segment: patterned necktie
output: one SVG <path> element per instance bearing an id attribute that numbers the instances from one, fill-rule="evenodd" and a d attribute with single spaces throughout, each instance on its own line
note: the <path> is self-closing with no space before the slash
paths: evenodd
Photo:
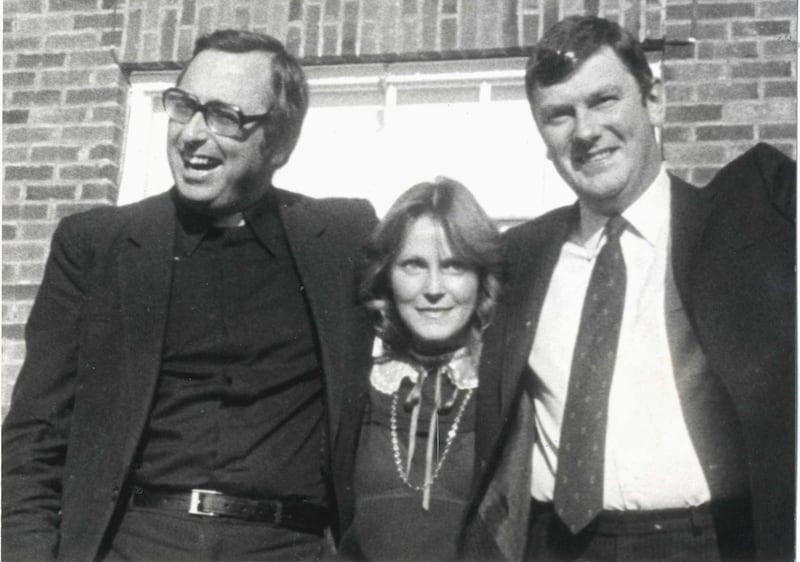
<path id="1" fill-rule="evenodd" d="M 614 369 L 626 288 L 626 270 L 619 239 L 628 224 L 620 215 L 614 215 L 608 221 L 605 228 L 606 242 L 597 257 L 585 297 L 571 368 L 567 397 L 562 423 L 554 497 L 556 513 L 575 535 L 591 522 L 603 507 L 604 455 L 609 395 Z"/>

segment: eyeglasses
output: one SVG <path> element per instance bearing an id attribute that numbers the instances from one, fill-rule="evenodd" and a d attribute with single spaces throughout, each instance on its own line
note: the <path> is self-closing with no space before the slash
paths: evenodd
<path id="1" fill-rule="evenodd" d="M 245 124 L 265 120 L 270 114 L 272 110 L 262 114 L 254 115 L 246 115 L 236 106 L 214 100 L 201 104 L 196 97 L 178 88 L 169 88 L 162 94 L 162 100 L 165 111 L 170 119 L 182 124 L 188 123 L 197 111 L 201 112 L 207 125 L 211 131 L 217 134 L 230 137 L 238 136 L 242 131 Z"/>

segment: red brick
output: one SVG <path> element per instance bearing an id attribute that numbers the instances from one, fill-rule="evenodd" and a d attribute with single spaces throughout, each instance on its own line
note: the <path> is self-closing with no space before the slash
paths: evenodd
<path id="1" fill-rule="evenodd" d="M 90 150 L 89 157 L 93 160 L 106 159 L 114 161 L 118 158 L 119 152 L 118 146 L 105 144 L 95 146 Z"/>
<path id="2" fill-rule="evenodd" d="M 758 10 L 758 17 L 762 18 L 786 16 L 794 19 L 797 15 L 798 6 L 796 0 L 782 0 L 773 2 L 765 0 L 760 0 L 757 2 Z"/>
<path id="3" fill-rule="evenodd" d="M 666 13 L 667 21 L 686 20 L 691 20 L 693 16 L 692 4 L 683 4 L 679 5 L 673 4 L 667 4 L 666 9 Z"/>
<path id="4" fill-rule="evenodd" d="M 65 53 L 45 53 L 41 54 L 19 54 L 16 58 L 16 68 L 40 68 L 64 66 L 66 55 Z"/>
<path id="5" fill-rule="evenodd" d="M 769 20 L 765 21 L 746 21 L 734 22 L 732 30 L 733 37 L 762 36 L 787 35 L 791 33 L 791 22 L 784 20 Z"/>
<path id="6" fill-rule="evenodd" d="M 87 28 L 92 30 L 116 27 L 121 27 L 124 22 L 124 12 L 117 13 L 109 12 L 110 13 L 94 14 L 88 15 L 80 14 L 74 16 L 74 29 L 83 29 Z"/>
<path id="7" fill-rule="evenodd" d="M 19 282 L 30 283 L 34 283 L 38 284 L 42 279 L 44 271 L 44 263 L 22 263 L 18 265 L 18 274 L 17 279 Z"/>
<path id="8" fill-rule="evenodd" d="M 27 160 L 28 156 L 28 151 L 27 147 L 4 147 L 2 153 L 2 159 L 4 163 L 21 163 Z M 4 196 L 7 191 L 7 185 L 4 191 Z"/>
<path id="9" fill-rule="evenodd" d="M 34 142 L 43 142 L 57 140 L 59 130 L 55 128 L 31 127 L 23 127 L 21 128 L 15 128 L 5 131 L 5 139 L 7 144 L 23 143 L 28 144 Z"/>
<path id="10" fill-rule="evenodd" d="M 35 72 L 5 72 L 3 75 L 3 87 L 7 89 L 19 86 L 20 87 L 28 87 L 33 85 L 36 77 Z"/>
<path id="11" fill-rule="evenodd" d="M 26 200 L 39 201 L 51 199 L 74 200 L 77 190 L 76 185 L 28 185 L 26 188 Z"/>
<path id="12" fill-rule="evenodd" d="M 42 13 L 42 0 L 6 0 L 3 4 L 3 10 L 5 14 L 32 13 Z"/>
<path id="13" fill-rule="evenodd" d="M 5 181 L 22 180 L 39 180 L 52 179 L 54 170 L 52 166 L 5 166 Z"/>
<path id="14" fill-rule="evenodd" d="M 15 105 L 27 106 L 44 105 L 56 105 L 60 103 L 61 97 L 61 90 L 32 90 L 30 91 L 17 91 L 12 93 L 12 103 Z"/>
<path id="15" fill-rule="evenodd" d="M 117 186 L 113 183 L 107 183 L 103 184 L 97 183 L 83 185 L 81 189 L 80 200 L 101 200 L 107 202 L 112 202 L 116 200 L 118 193 Z"/>
<path id="16" fill-rule="evenodd" d="M 699 104 L 697 105 L 673 106 L 667 108 L 667 122 L 686 122 L 709 121 L 717 121 L 721 119 L 722 115 L 722 105 L 717 105 Z"/>
<path id="17" fill-rule="evenodd" d="M 696 137 L 698 141 L 731 140 L 745 140 L 754 138 L 753 127 L 749 125 L 717 125 L 713 126 L 702 126 L 696 128 Z"/>
<path id="18" fill-rule="evenodd" d="M 745 42 L 704 42 L 699 45 L 698 54 L 698 58 L 703 59 L 719 59 L 742 58 L 755 58 L 758 56 L 757 43 L 753 41 Z"/>
<path id="19" fill-rule="evenodd" d="M 797 42 L 790 39 L 780 39 L 776 40 L 766 41 L 763 44 L 763 53 L 768 56 L 774 56 L 793 55 L 797 49 Z"/>
<path id="20" fill-rule="evenodd" d="M 121 139 L 121 132 L 119 128 L 112 126 L 76 126 L 68 128 L 64 131 L 62 136 L 65 141 L 77 141 L 88 142 L 92 141 L 107 142 L 113 142 Z"/>
<path id="21" fill-rule="evenodd" d="M 664 79 L 668 82 L 697 82 L 723 78 L 726 71 L 726 67 L 722 62 L 716 63 L 676 62 L 666 62 L 664 69 Z"/>
<path id="22" fill-rule="evenodd" d="M 23 37 L 3 36 L 3 48 L 6 52 L 19 51 L 40 51 L 42 48 L 42 39 L 39 37 Z"/>
<path id="23" fill-rule="evenodd" d="M 665 151 L 666 160 L 670 162 L 693 166 L 706 164 L 723 163 L 726 161 L 726 150 L 724 144 L 703 143 L 694 142 L 686 144 L 665 144 Z"/>
<path id="24" fill-rule="evenodd" d="M 3 244 L 3 259 L 13 262 L 38 261 L 43 260 L 46 254 L 46 244 L 30 242 L 10 242 Z M 4 299 L 11 298 L 27 298 L 22 296 L 17 296 L 15 292 L 7 293 L 9 286 L 3 286 L 3 295 Z M 36 287 L 32 287 L 26 290 L 25 295 L 30 290 L 34 294 L 29 297 L 35 296 Z"/>
<path id="25" fill-rule="evenodd" d="M 787 61 L 764 61 L 760 62 L 743 62 L 732 65 L 732 78 L 738 78 L 769 77 L 782 77 L 791 76 L 791 62 Z"/>
<path id="26" fill-rule="evenodd" d="M 117 106 L 105 106 L 103 107 L 93 108 L 91 118 L 93 122 L 108 121 L 117 123 L 121 123 L 124 115 L 121 107 Z"/>
<path id="27" fill-rule="evenodd" d="M 690 45 L 670 46 L 666 46 L 664 56 L 670 60 L 685 59 L 695 59 L 696 49 L 696 44 L 688 44 Z"/>
<path id="28" fill-rule="evenodd" d="M 31 159 L 34 161 L 72 161 L 77 160 L 80 149 L 79 147 L 53 146 L 34 146 L 32 150 Z"/>
<path id="29" fill-rule="evenodd" d="M 75 52 L 69 54 L 69 65 L 71 68 L 82 67 L 96 67 L 106 65 L 115 65 L 114 61 L 109 50 L 105 49 L 106 50 L 99 50 Z"/>
<path id="30" fill-rule="evenodd" d="M 717 83 L 697 84 L 697 95 L 699 100 L 710 101 L 744 99 L 754 99 L 758 98 L 758 82 L 752 82 L 744 83 L 740 82 L 721 82 Z"/>
<path id="31" fill-rule="evenodd" d="M 29 114 L 29 110 L 11 110 L 7 111 L 3 111 L 2 118 L 3 125 L 25 124 L 28 120 Z"/>
<path id="32" fill-rule="evenodd" d="M 67 70 L 63 71 L 46 71 L 41 74 L 41 85 L 44 87 L 71 86 L 86 85 L 90 82 L 91 72 L 88 70 Z"/>
<path id="33" fill-rule="evenodd" d="M 723 112 L 723 120 L 729 123 L 748 123 L 752 124 L 782 122 L 794 122 L 796 118 L 796 99 L 771 98 L 763 100 L 741 101 L 732 101 L 725 104 Z"/>
<path id="34" fill-rule="evenodd" d="M 96 33 L 81 33 L 77 34 L 54 34 L 47 37 L 45 45 L 46 49 L 55 50 L 63 50 L 90 49 L 96 47 L 99 43 L 98 38 Z"/>
<path id="35" fill-rule="evenodd" d="M 765 83 L 764 88 L 764 93 L 765 97 L 796 97 L 797 93 L 797 84 L 793 81 L 770 81 Z"/>
<path id="36" fill-rule="evenodd" d="M 119 88 L 87 88 L 76 90 L 67 90 L 66 104 L 72 104 L 97 103 L 112 102 L 119 101 L 122 96 Z"/>
<path id="37" fill-rule="evenodd" d="M 22 205 L 4 205 L 3 212 L 3 220 L 36 220 L 45 219 L 47 216 L 47 205 L 37 204 L 26 204 Z"/>
<path id="38" fill-rule="evenodd" d="M 6 241 L 15 240 L 17 237 L 18 230 L 17 226 L 4 224 L 2 226 L 2 240 Z"/>
<path id="39" fill-rule="evenodd" d="M 693 129 L 689 127 L 665 126 L 662 133 L 664 142 L 688 142 L 693 140 Z"/>
<path id="40" fill-rule="evenodd" d="M 87 108 L 57 106 L 55 107 L 39 107 L 31 109 L 31 122 L 39 124 L 47 124 L 80 123 L 86 120 Z"/>
<path id="41" fill-rule="evenodd" d="M 665 83 L 666 95 L 667 103 L 684 102 L 694 101 L 695 88 L 693 85 L 681 84 Z"/>
<path id="42" fill-rule="evenodd" d="M 26 241 L 49 241 L 52 237 L 55 228 L 55 224 L 50 222 L 45 222 L 41 223 L 21 223 L 19 231 L 19 239 Z"/>
<path id="43" fill-rule="evenodd" d="M 699 19 L 745 18 L 755 16 L 755 10 L 754 2 L 742 2 L 740 3 L 726 3 L 708 4 L 700 3 L 697 7 L 697 14 Z"/>
<path id="44" fill-rule="evenodd" d="M 97 164 L 92 165 L 80 164 L 64 166 L 59 167 L 59 178 L 64 179 L 99 179 L 104 178 L 114 180 L 117 175 L 117 166 L 106 164 L 101 165 Z"/>
<path id="45" fill-rule="evenodd" d="M 98 8 L 98 0 L 49 0 L 49 9 L 52 11 L 91 11 Z"/>
<path id="46" fill-rule="evenodd" d="M 3 296 L 14 300 L 29 301 L 34 299 L 38 290 L 37 286 L 30 284 L 3 284 L 2 287 Z M 28 246 L 35 246 L 38 248 L 42 248 L 42 244 L 19 243 L 4 245 L 4 251 L 11 247 L 24 248 Z M 23 260 L 14 260 L 18 262 Z"/>
<path id="47" fill-rule="evenodd" d="M 104 46 L 121 46 L 122 40 L 122 31 L 111 31 L 109 32 L 104 32 L 101 36 L 100 44 Z"/>
<path id="48" fill-rule="evenodd" d="M 697 39 L 724 39 L 728 37 L 729 33 L 729 22 L 698 22 L 695 29 Z"/>
<path id="49" fill-rule="evenodd" d="M 784 123 L 782 124 L 767 124 L 758 126 L 758 134 L 760 139 L 795 139 L 797 135 L 797 127 L 796 123 Z"/>

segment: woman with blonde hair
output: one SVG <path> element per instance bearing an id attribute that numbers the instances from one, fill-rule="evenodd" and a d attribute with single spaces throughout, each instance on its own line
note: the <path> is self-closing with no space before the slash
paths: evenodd
<path id="1" fill-rule="evenodd" d="M 482 333 L 491 320 L 499 290 L 501 258 L 497 229 L 469 191 L 455 180 L 442 178 L 413 186 L 396 201 L 374 232 L 367 246 L 367 265 L 361 282 L 361 295 L 375 322 L 374 361 L 369 377 L 368 398 L 358 445 L 354 478 L 355 516 L 351 527 L 345 531 L 340 548 L 341 557 L 377 560 L 446 560 L 455 558 L 455 540 L 469 490 L 474 461 L 475 398 Z"/>

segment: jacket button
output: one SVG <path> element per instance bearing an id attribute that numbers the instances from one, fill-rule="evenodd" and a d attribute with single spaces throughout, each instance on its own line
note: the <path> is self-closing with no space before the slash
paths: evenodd
<path id="1" fill-rule="evenodd" d="M 112 491 L 111 493 L 111 497 L 112 501 L 116 501 L 119 497 L 120 491 L 119 487 L 115 487 Z"/>

